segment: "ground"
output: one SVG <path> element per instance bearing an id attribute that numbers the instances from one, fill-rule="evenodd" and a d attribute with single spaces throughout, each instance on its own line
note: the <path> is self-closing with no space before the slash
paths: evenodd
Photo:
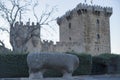
<path id="1" fill-rule="evenodd" d="M 72 78 L 68 79 L 58 78 L 50 78 L 38 79 L 34 79 L 35 80 L 120 80 L 120 75 L 96 75 L 88 76 L 90 75 L 86 76 L 87 75 L 83 76 L 76 76 Z M 33 80 L 33 79 L 23 78 L 0 78 L 0 80 Z"/>

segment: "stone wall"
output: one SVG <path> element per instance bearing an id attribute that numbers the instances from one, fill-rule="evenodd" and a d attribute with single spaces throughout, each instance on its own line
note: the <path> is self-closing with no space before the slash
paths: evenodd
<path id="1" fill-rule="evenodd" d="M 84 47 L 82 47 L 82 44 L 77 42 L 59 42 L 56 44 L 55 51 L 58 52 L 78 52 L 76 53 L 84 52 Z"/>
<path id="2" fill-rule="evenodd" d="M 20 51 L 35 52 L 68 52 L 72 51 L 80 53 L 83 52 L 90 53 L 93 55 L 97 55 L 101 53 L 109 53 L 111 52 L 110 45 L 110 26 L 109 19 L 112 13 L 112 8 L 106 7 L 94 6 L 83 4 L 78 4 L 74 9 L 67 12 L 66 13 L 66 14 L 56 20 L 60 28 L 60 42 L 58 42 L 55 44 L 54 45 L 52 41 L 44 41 L 46 40 L 41 41 L 40 34 L 41 27 L 40 26 L 38 23 L 34 25 L 34 23 L 33 22 L 31 26 L 29 21 L 25 26 L 22 22 L 18 23 L 18 21 L 15 25 L 15 30 L 17 35 L 15 39 L 16 47 L 16 51 Z"/>
<path id="3" fill-rule="evenodd" d="M 34 24 L 33 21 L 31 25 L 30 22 L 25 23 L 27 24 L 23 24 L 23 22 L 16 22 L 14 26 L 14 30 L 11 30 L 11 32 L 13 32 L 15 34 L 12 40 L 14 41 L 14 44 L 13 45 L 15 46 L 14 51 L 19 52 L 34 52 L 32 51 L 36 52 L 40 52 L 41 46 L 40 42 L 41 44 L 40 34 L 40 27 L 39 23 Z"/>

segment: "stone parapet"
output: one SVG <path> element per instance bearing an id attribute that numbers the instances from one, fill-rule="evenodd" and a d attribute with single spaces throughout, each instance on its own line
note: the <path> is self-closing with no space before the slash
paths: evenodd
<path id="1" fill-rule="evenodd" d="M 25 24 L 22 22 L 16 22 L 14 26 L 14 27 L 19 26 L 21 27 L 26 26 L 30 26 L 28 27 L 32 26 L 30 27 L 35 26 L 40 26 L 39 23 L 34 23 L 33 21 L 30 25 L 30 22 L 28 22 Z"/>
<path id="2" fill-rule="evenodd" d="M 97 5 L 93 5 L 95 6 L 79 3 L 81 4 L 79 4 L 72 10 L 67 11 L 65 14 L 64 16 L 63 14 L 63 16 L 59 18 L 58 16 L 57 21 L 57 22 L 60 26 L 61 20 L 64 21 L 62 20 L 68 16 L 71 16 L 73 12 L 74 13 L 77 13 L 78 11 L 78 14 L 82 14 L 92 12 L 93 13 L 97 13 L 95 12 L 99 13 L 97 12 L 105 14 L 106 17 L 106 13 L 109 17 L 112 13 L 113 11 L 114 10 L 110 7 L 102 7 Z"/>

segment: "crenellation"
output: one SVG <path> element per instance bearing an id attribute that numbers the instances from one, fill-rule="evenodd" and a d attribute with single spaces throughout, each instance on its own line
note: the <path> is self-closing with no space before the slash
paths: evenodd
<path id="1" fill-rule="evenodd" d="M 37 21 L 36 25 L 39 26 L 40 25 Z"/>
<path id="2" fill-rule="evenodd" d="M 54 45 L 52 44 L 55 43 L 51 40 L 50 39 L 50 44 Z"/>
<path id="3" fill-rule="evenodd" d="M 93 10 L 93 6 L 89 5 L 88 4 L 87 11 L 92 12 Z"/>
<path id="4" fill-rule="evenodd" d="M 96 12 L 100 14 L 101 13 L 108 13 L 112 14 L 112 8 L 108 7 L 102 7 L 98 5 L 96 6 L 95 4 L 94 6 L 80 3 L 80 4 L 77 5 L 76 8 L 75 8 L 72 10 L 70 10 L 65 13 L 65 15 L 64 15 L 60 18 L 57 19 L 58 22 L 56 23 L 60 24 L 62 19 L 63 21 L 65 17 L 71 17 L 71 13 L 76 13 L 74 12 L 80 11 L 78 12 L 83 14 L 87 12 L 94 12 L 92 13 Z"/>
<path id="5" fill-rule="evenodd" d="M 112 14 L 113 11 L 111 7 L 107 7 L 106 9 L 105 7 L 105 12 L 111 14 Z"/>
<path id="6" fill-rule="evenodd" d="M 66 12 L 65 16 L 70 16 L 71 15 L 71 11 L 70 10 Z"/>
<path id="7" fill-rule="evenodd" d="M 88 5 L 86 4 L 81 4 L 81 3 L 77 5 L 75 9 L 77 10 L 82 9 L 87 9 L 88 7 Z"/>
<path id="8" fill-rule="evenodd" d="M 67 21 L 71 20 L 73 15 L 73 11 L 69 11 L 66 13 L 66 17 Z"/>
<path id="9" fill-rule="evenodd" d="M 42 43 L 42 45 L 46 45 L 51 46 L 49 45 L 54 45 L 53 41 L 49 40 L 51 41 L 46 40 L 43 40 Z"/>
<path id="10" fill-rule="evenodd" d="M 34 26 L 34 22 L 32 22 L 32 26 Z"/>
<path id="11" fill-rule="evenodd" d="M 99 6 L 94 6 L 94 11 L 104 12 L 104 8 Z"/>
<path id="12" fill-rule="evenodd" d="M 20 22 L 20 25 L 23 26 L 23 22 Z"/>
<path id="13" fill-rule="evenodd" d="M 23 27 L 27 26 L 28 27 L 33 27 L 40 26 L 40 24 L 38 23 L 35 24 L 33 21 L 31 26 L 30 22 L 28 22 L 25 24 L 22 23 L 24 22 L 16 22 L 14 26 L 15 27 L 19 27 L 17 26 Z"/>
<path id="14" fill-rule="evenodd" d="M 27 21 L 26 26 L 30 26 L 30 22 L 28 22 Z"/>

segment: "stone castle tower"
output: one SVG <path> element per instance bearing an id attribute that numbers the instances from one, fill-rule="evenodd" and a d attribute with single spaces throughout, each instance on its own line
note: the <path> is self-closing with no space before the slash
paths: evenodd
<path id="1" fill-rule="evenodd" d="M 35 24 L 33 22 L 31 26 L 29 22 L 27 24 L 19 23 L 17 22 L 15 25 L 14 33 L 16 33 L 16 36 L 14 40 L 16 47 L 16 51 L 22 52 L 20 51 L 31 52 L 74 52 L 81 53 L 86 52 L 84 53 L 89 53 L 92 55 L 98 55 L 102 53 L 109 53 L 111 52 L 110 43 L 110 22 L 109 24 L 110 17 L 112 13 L 112 8 L 106 7 L 95 6 L 91 6 L 84 4 L 78 4 L 73 10 L 66 12 L 66 14 L 56 20 L 59 26 L 60 36 L 60 41 L 55 44 L 53 44 L 53 41 L 44 41 L 46 40 L 41 41 L 40 34 L 40 28 L 41 28 L 39 23 Z"/>
<path id="2" fill-rule="evenodd" d="M 59 26 L 60 32 L 60 43 L 77 43 L 78 50 L 77 47 L 75 50 L 75 46 L 71 45 L 68 46 L 69 50 L 69 51 L 82 52 L 92 53 L 93 55 L 97 55 L 101 53 L 109 53 L 111 52 L 110 43 L 110 22 L 109 24 L 110 17 L 112 13 L 112 8 L 106 7 L 95 6 L 91 6 L 84 4 L 78 4 L 73 10 L 66 12 L 66 14 L 61 17 L 57 19 L 57 22 L 60 27 Z"/>
<path id="3" fill-rule="evenodd" d="M 14 45 L 15 45 L 14 51 L 19 52 L 40 52 L 41 50 L 41 46 L 40 31 L 40 27 L 39 23 L 34 24 L 33 21 L 31 25 L 30 22 L 25 23 L 27 24 L 23 24 L 23 22 L 16 22 L 14 26 L 14 29 L 10 31 L 14 33 L 14 38 L 11 39 L 14 41 Z"/>

